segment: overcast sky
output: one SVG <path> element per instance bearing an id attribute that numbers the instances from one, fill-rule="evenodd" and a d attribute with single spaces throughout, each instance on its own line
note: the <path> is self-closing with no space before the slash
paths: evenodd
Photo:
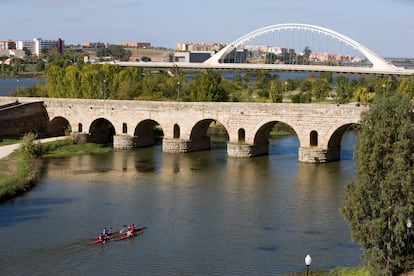
<path id="1" fill-rule="evenodd" d="M 36 37 L 55 40 L 60 37 L 65 40 L 65 44 L 81 44 L 87 41 L 96 42 L 118 43 L 127 41 L 148 42 L 157 47 L 176 48 L 177 42 L 216 42 L 229 43 L 250 32 L 269 25 L 288 23 L 300 23 L 321 26 L 341 33 L 366 46 L 383 57 L 407 57 L 414 58 L 414 0 L 349 0 L 345 1 L 333 0 L 184 0 L 74 0 L 67 1 L 56 0 L 0 0 L 0 39 L 30 40 Z"/>

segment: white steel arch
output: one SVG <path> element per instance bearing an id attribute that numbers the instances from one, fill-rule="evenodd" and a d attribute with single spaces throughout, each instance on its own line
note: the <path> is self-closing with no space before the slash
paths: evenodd
<path id="1" fill-rule="evenodd" d="M 395 71 L 398 69 L 396 67 L 374 52 L 363 45 L 348 37 L 335 31 L 322 27 L 313 25 L 296 23 L 287 23 L 281 24 L 273 25 L 258 29 L 243 36 L 233 42 L 229 44 L 209 59 L 204 62 L 210 64 L 218 64 L 230 53 L 239 46 L 244 44 L 247 41 L 260 35 L 278 30 L 297 29 L 302 30 L 306 30 L 316 32 L 326 35 L 339 40 L 352 47 L 362 53 L 373 65 L 372 69 L 376 69 L 388 71 Z"/>

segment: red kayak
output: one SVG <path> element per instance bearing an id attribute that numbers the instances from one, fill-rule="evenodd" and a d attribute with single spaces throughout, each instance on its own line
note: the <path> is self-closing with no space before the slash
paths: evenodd
<path id="1" fill-rule="evenodd" d="M 109 238 L 105 238 L 107 239 L 98 239 L 87 243 L 87 245 L 91 245 L 101 243 L 105 243 L 111 239 Z"/>
<path id="2" fill-rule="evenodd" d="M 107 237 L 109 237 L 118 233 L 119 233 L 119 230 L 114 230 L 116 231 L 112 231 L 108 232 Z M 93 238 L 91 238 L 92 240 L 99 239 L 99 237 L 102 235 L 99 235 Z"/>

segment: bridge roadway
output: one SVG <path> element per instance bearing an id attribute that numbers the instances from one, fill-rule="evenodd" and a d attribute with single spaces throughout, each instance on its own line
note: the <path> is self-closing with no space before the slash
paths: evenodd
<path id="1" fill-rule="evenodd" d="M 304 162 L 327 162 L 339 160 L 342 135 L 349 127 L 359 122 L 361 113 L 369 108 L 355 104 L 339 105 L 333 104 L 241 103 L 183 102 L 164 102 L 142 101 L 73 99 L 41 98 L 27 98 L 19 97 L 19 102 L 27 104 L 35 104 L 43 106 L 48 122 L 49 133 L 56 135 L 63 135 L 66 128 L 70 126 L 73 136 L 79 141 L 86 141 L 102 143 L 112 143 L 115 148 L 127 148 L 149 146 L 154 145 L 154 129 L 160 128 L 163 132 L 162 148 L 164 152 L 175 153 L 183 153 L 210 149 L 210 141 L 207 131 L 212 122 L 220 122 L 228 133 L 227 153 L 229 157 L 250 157 L 268 154 L 269 140 L 269 134 L 274 125 L 278 122 L 282 122 L 292 127 L 298 138 L 300 146 L 298 160 Z M 15 102 L 17 98 L 11 97 L 0 97 L 0 105 Z"/>
<path id="2" fill-rule="evenodd" d="M 402 76 L 414 76 L 414 69 L 407 69 L 400 67 L 395 67 L 395 70 L 377 69 L 366 67 L 335 66 L 311 65 L 280 64 L 262 64 L 240 63 L 200 63 L 178 62 L 122 62 L 118 61 L 116 62 L 106 62 L 109 63 L 121 66 L 130 66 L 146 68 L 167 68 L 171 69 L 175 68 L 190 69 L 205 69 L 228 70 L 255 70 L 262 69 L 274 71 L 305 72 L 329 72 L 343 74 L 370 74 L 379 75 Z"/>

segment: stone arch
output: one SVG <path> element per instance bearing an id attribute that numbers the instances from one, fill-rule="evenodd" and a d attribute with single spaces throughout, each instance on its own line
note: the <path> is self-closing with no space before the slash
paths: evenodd
<path id="1" fill-rule="evenodd" d="M 204 119 L 197 122 L 193 127 L 190 134 L 190 138 L 192 151 L 199 150 L 204 150 L 211 149 L 211 141 L 210 136 L 215 135 L 223 135 L 228 142 L 229 136 L 227 130 L 223 124 L 219 123 L 214 119 Z"/>
<path id="2" fill-rule="evenodd" d="M 95 120 L 94 120 L 91 125 L 89 131 L 89 136 L 88 141 L 94 143 L 104 144 L 108 144 L 113 145 L 113 136 L 116 134 L 115 129 L 112 123 L 108 120 L 104 118 L 99 118 Z"/>
<path id="3" fill-rule="evenodd" d="M 332 134 L 329 139 L 328 144 L 328 150 L 333 157 L 332 161 L 333 160 L 340 160 L 341 144 L 342 138 L 345 132 L 349 130 L 351 130 L 358 124 L 353 123 L 349 123 L 341 126 L 336 129 Z"/>
<path id="4" fill-rule="evenodd" d="M 175 139 L 179 139 L 180 137 L 180 128 L 178 124 L 174 124 L 173 131 L 173 138 Z"/>
<path id="5" fill-rule="evenodd" d="M 318 132 L 314 130 L 310 132 L 310 146 L 318 146 Z"/>
<path id="6" fill-rule="evenodd" d="M 71 131 L 69 122 L 66 118 L 59 116 L 54 118 L 49 122 L 48 129 L 48 135 L 52 137 L 60 136 L 64 136 L 66 131 Z"/>
<path id="7" fill-rule="evenodd" d="M 146 119 L 146 120 L 141 121 L 136 127 L 134 131 L 134 146 L 137 147 L 141 147 L 152 146 L 157 142 L 161 141 L 164 134 L 162 129 L 159 123 L 155 121 L 150 119 Z"/>
<path id="8" fill-rule="evenodd" d="M 270 134 L 272 130 L 276 124 L 280 123 L 291 132 L 295 133 L 296 136 L 298 136 L 296 132 L 293 127 L 292 127 L 288 124 L 284 122 L 275 120 L 275 121 L 266 122 L 256 131 L 254 139 L 254 145 L 256 148 L 257 153 L 258 151 L 258 155 L 262 154 L 268 154 L 269 142 Z"/>

